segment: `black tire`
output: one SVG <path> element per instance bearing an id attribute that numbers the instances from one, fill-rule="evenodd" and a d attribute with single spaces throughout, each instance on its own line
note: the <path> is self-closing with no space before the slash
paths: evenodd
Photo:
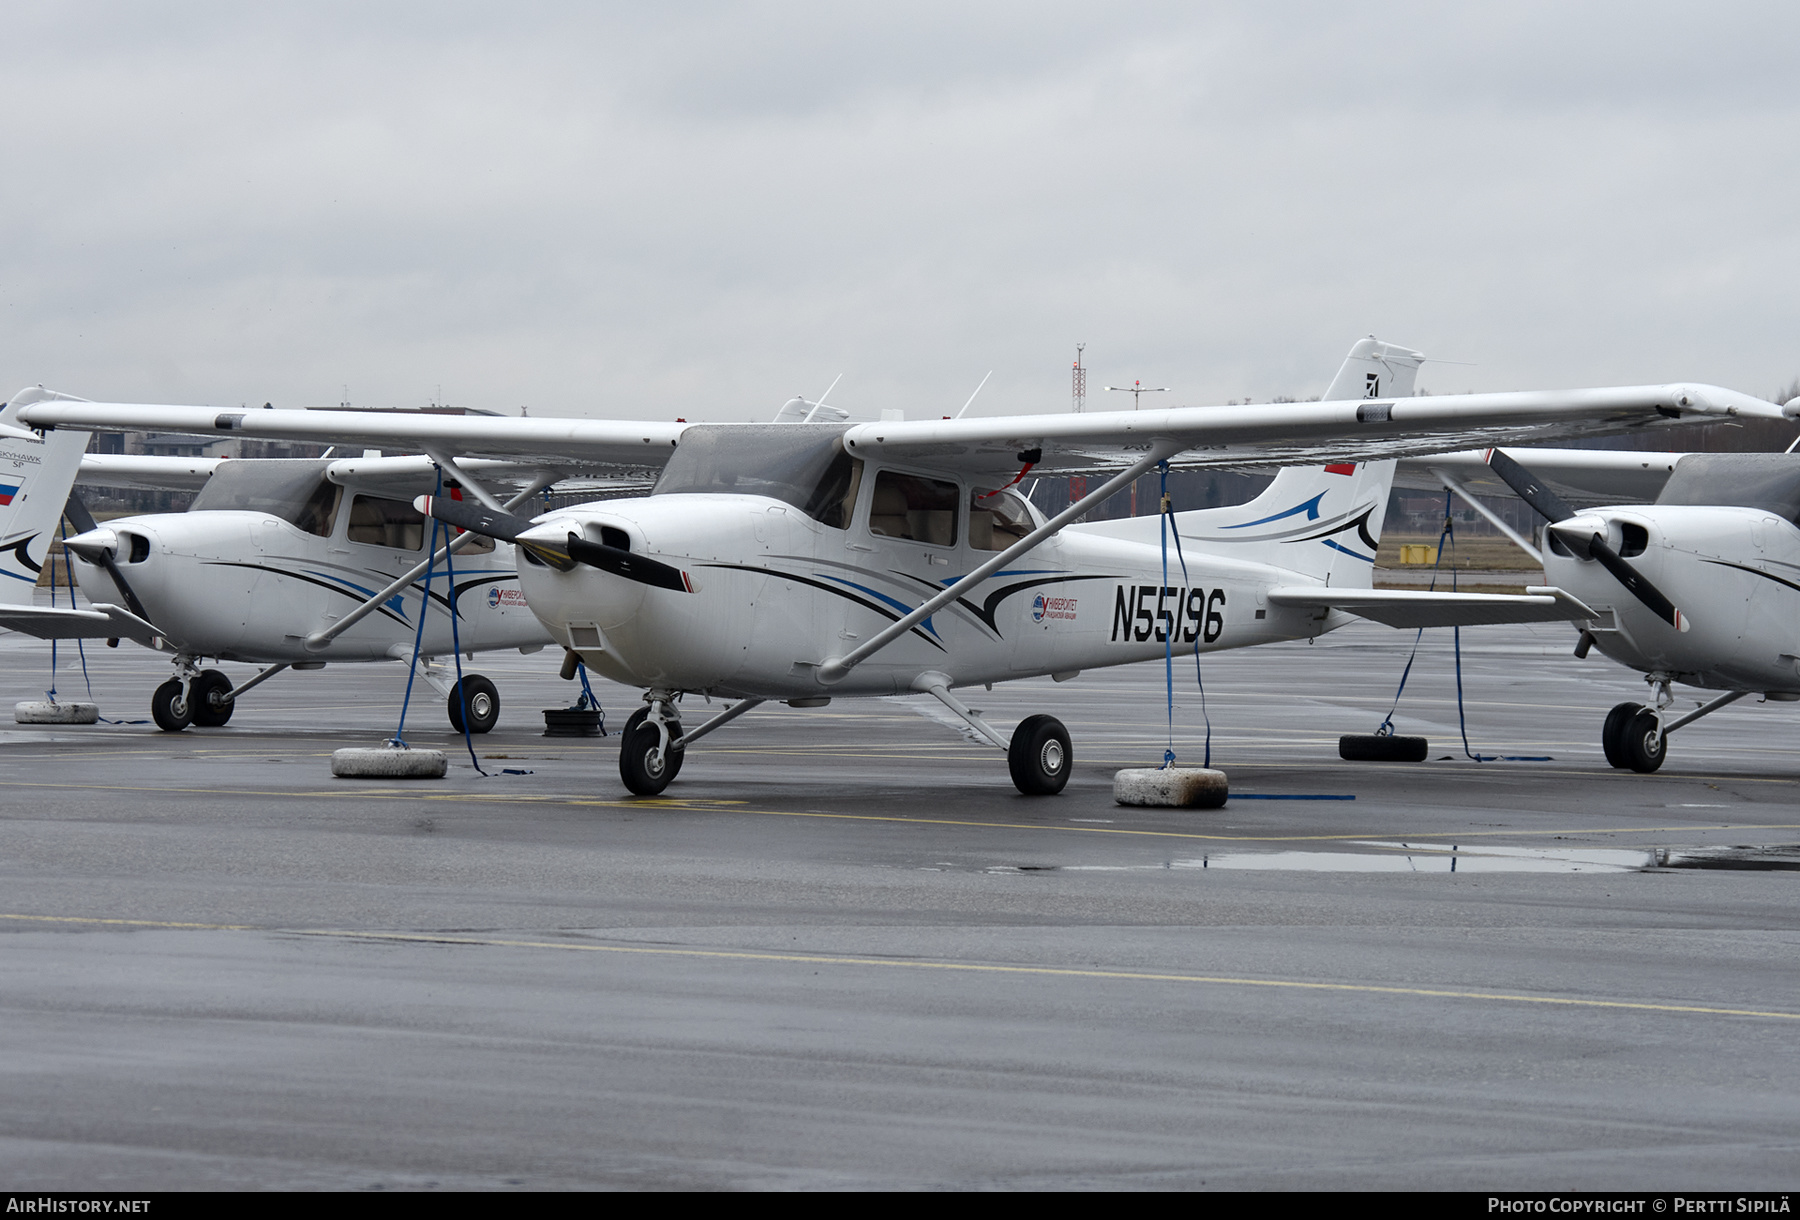
<path id="1" fill-rule="evenodd" d="M 1422 762 L 1428 757 L 1429 741 L 1426 737 L 1394 735 L 1341 735 L 1339 741 L 1340 759 L 1355 761 Z"/>
<path id="2" fill-rule="evenodd" d="M 660 738 L 656 725 L 647 722 L 648 708 L 640 708 L 629 717 L 621 734 L 620 769 L 621 778 L 628 790 L 637 795 L 658 795 L 678 776 L 684 757 L 684 750 L 667 750 L 659 766 L 653 766 L 650 760 L 651 751 L 659 744 Z M 666 722 L 671 741 L 683 732 L 679 721 Z"/>
<path id="3" fill-rule="evenodd" d="M 229 677 L 221 671 L 208 669 L 204 671 L 193 680 L 189 692 L 191 720 L 194 725 L 202 727 L 221 727 L 230 720 L 235 706 L 234 700 L 222 698 L 235 686 Z"/>
<path id="4" fill-rule="evenodd" d="M 171 679 L 157 688 L 152 697 L 151 708 L 153 719 L 160 729 L 166 732 L 181 732 L 191 723 L 191 708 L 186 696 L 184 684 L 180 679 Z"/>
<path id="5" fill-rule="evenodd" d="M 1641 705 L 1631 702 L 1618 704 L 1609 711 L 1603 726 L 1602 743 L 1607 762 L 1614 768 L 1623 769 L 1629 766 L 1625 746 L 1625 741 L 1627 726 L 1639 711 L 1643 710 Z"/>
<path id="6" fill-rule="evenodd" d="M 1667 738 L 1658 731 L 1658 718 L 1651 709 L 1640 709 L 1628 722 L 1622 736 L 1622 747 L 1627 766 L 1640 773 L 1651 773 L 1660 768 L 1666 755 Z"/>
<path id="7" fill-rule="evenodd" d="M 1041 714 L 1028 717 L 1015 730 L 1008 749 L 1008 763 L 1013 782 L 1021 793 L 1028 796 L 1056 795 L 1066 786 L 1073 762 L 1070 737 L 1064 725 L 1053 717 Z"/>
<path id="8" fill-rule="evenodd" d="M 469 711 L 468 732 L 475 734 L 484 734 L 495 728 L 500 712 L 500 702 L 497 690 L 491 681 L 480 675 L 466 675 L 452 689 L 447 702 L 447 712 L 453 731 L 464 732 L 463 713 L 465 694 Z"/>

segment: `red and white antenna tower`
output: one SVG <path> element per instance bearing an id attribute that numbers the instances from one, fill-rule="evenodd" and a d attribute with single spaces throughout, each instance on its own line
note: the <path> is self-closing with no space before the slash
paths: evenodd
<path id="1" fill-rule="evenodd" d="M 1081 361 L 1082 353 L 1086 344 L 1077 344 L 1077 353 L 1072 372 L 1072 396 L 1074 413 L 1082 413 L 1085 405 L 1086 389 L 1086 370 Z"/>

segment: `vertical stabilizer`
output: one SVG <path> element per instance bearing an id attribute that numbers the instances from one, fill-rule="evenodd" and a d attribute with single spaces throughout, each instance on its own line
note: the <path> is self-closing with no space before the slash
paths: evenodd
<path id="1" fill-rule="evenodd" d="M 38 576 L 48 555 L 91 434 L 86 432 L 57 430 L 41 436 L 17 425 L 18 410 L 31 403 L 54 400 L 85 401 L 35 387 L 19 392 L 0 412 L 0 604 L 30 605 Z"/>
<path id="2" fill-rule="evenodd" d="M 1284 467 L 1260 496 L 1244 505 L 1175 514 L 1183 542 L 1211 553 L 1284 568 L 1333 587 L 1366 588 L 1372 586 L 1372 572 L 1396 464 L 1390 461 L 1333 464 L 1322 467 Z"/>
<path id="3" fill-rule="evenodd" d="M 1396 464 L 1389 460 L 1377 462 L 1347 462 L 1308 467 L 1284 467 L 1258 498 L 1241 505 L 1175 513 L 1176 525 L 1188 557 L 1201 553 L 1283 568 L 1305 580 L 1345 588 L 1371 588 L 1373 567 Z M 1160 541 L 1160 516 L 1150 515 L 1065 527 L 1072 532 L 1155 545 Z"/>
<path id="4" fill-rule="evenodd" d="M 1355 344 L 1324 396 L 1324 401 L 1404 398 L 1413 396 L 1417 372 L 1425 357 L 1420 353 L 1370 337 Z"/>

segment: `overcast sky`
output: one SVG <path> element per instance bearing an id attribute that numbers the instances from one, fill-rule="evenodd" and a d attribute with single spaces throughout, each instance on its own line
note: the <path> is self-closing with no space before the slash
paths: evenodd
<path id="1" fill-rule="evenodd" d="M 991 368 L 974 414 L 1067 409 L 1074 344 L 1087 343 L 1091 408 L 1120 405 L 1105 383 L 1172 386 L 1158 406 L 1320 393 L 1352 341 L 1369 332 L 1463 365 L 1426 365 L 1420 384 L 1441 391 L 1704 380 L 1768 396 L 1800 375 L 1800 138 L 1793 64 L 1800 8 L 1791 4 L 1226 5 L 1082 4 L 327 4 L 8 4 L 0 13 L 6 57 L 0 130 L 0 391 L 31 382 L 107 400 L 298 406 L 450 404 L 535 413 L 765 420 L 790 395 L 816 396 L 841 372 L 832 401 L 860 413 L 952 414 Z"/>

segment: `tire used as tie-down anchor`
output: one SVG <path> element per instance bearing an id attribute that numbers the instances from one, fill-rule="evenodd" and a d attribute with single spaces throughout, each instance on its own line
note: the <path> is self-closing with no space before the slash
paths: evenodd
<path id="1" fill-rule="evenodd" d="M 1420 762 L 1428 758 L 1429 742 L 1426 737 L 1391 734 L 1347 734 L 1339 737 L 1339 758 L 1349 761 Z"/>

